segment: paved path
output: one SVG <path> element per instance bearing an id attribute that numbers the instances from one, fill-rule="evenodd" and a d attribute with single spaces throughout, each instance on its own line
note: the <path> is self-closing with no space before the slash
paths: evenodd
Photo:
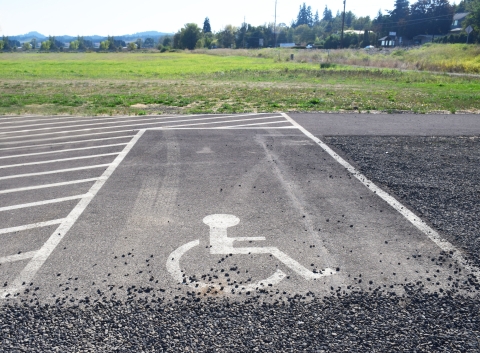
<path id="1" fill-rule="evenodd" d="M 0 117 L 0 261 L 1 297 L 8 298 L 32 292 L 44 300 L 67 295 L 74 301 L 94 293 L 110 293 L 120 297 L 126 294 L 126 288 L 147 288 L 169 299 L 190 290 L 203 296 L 248 295 L 256 291 L 291 294 L 313 292 L 319 294 L 378 288 L 402 292 L 405 284 L 419 284 L 431 291 L 442 291 L 457 287 L 462 278 L 457 274 L 476 270 L 463 263 L 462 254 L 397 201 L 361 175 L 319 139 L 322 135 L 345 134 L 460 134 L 480 132 L 477 116 L 417 116 L 243 114 L 233 115 L 74 118 L 70 117 Z"/>

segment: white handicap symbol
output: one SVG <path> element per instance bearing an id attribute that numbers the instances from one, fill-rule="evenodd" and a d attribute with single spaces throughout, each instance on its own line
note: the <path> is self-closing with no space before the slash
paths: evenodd
<path id="1" fill-rule="evenodd" d="M 234 242 L 257 241 L 261 241 L 266 240 L 265 237 L 228 237 L 227 232 L 227 228 L 235 226 L 240 222 L 239 218 L 233 215 L 223 214 L 217 214 L 204 217 L 203 222 L 210 227 L 210 254 L 226 255 L 231 254 L 271 254 L 288 267 L 306 280 L 312 280 L 330 275 L 334 273 L 333 269 L 327 268 L 320 273 L 313 273 L 283 252 L 275 247 L 234 247 Z M 198 239 L 181 246 L 171 253 L 166 264 L 168 270 L 175 279 L 180 283 L 186 281 L 186 276 L 182 271 L 180 267 L 180 258 L 187 252 L 201 243 Z M 250 290 L 269 285 L 276 285 L 287 275 L 282 271 L 277 269 L 275 273 L 266 279 L 252 284 L 239 286 L 241 289 Z M 220 285 L 208 284 L 196 281 L 190 283 L 186 282 L 189 286 L 197 288 L 220 288 Z M 228 288 L 233 287 L 233 285 L 225 285 L 224 287 Z"/>

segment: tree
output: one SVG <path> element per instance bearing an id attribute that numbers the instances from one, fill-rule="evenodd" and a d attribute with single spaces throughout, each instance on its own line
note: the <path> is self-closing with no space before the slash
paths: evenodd
<path id="1" fill-rule="evenodd" d="M 155 45 L 155 43 L 153 39 L 151 38 L 146 38 L 144 44 L 143 42 L 143 47 L 148 48 L 153 48 Z"/>
<path id="2" fill-rule="evenodd" d="M 322 20 L 325 21 L 331 21 L 333 18 L 332 11 L 329 9 L 328 8 L 326 4 L 323 12 L 323 16 Z"/>
<path id="3" fill-rule="evenodd" d="M 31 44 L 28 42 L 26 42 L 22 44 L 22 49 L 25 51 L 27 51 L 31 49 Z"/>
<path id="4" fill-rule="evenodd" d="M 185 49 L 193 50 L 195 47 L 198 41 L 201 37 L 201 32 L 199 27 L 194 23 L 188 23 L 181 29 L 180 34 L 180 48 Z"/>
<path id="5" fill-rule="evenodd" d="M 162 44 L 164 47 L 168 47 L 172 45 L 172 37 L 168 36 L 165 36 L 163 39 Z"/>
<path id="6" fill-rule="evenodd" d="M 370 45 L 369 31 L 365 29 L 363 37 L 363 41 L 362 46 L 365 47 Z"/>
<path id="7" fill-rule="evenodd" d="M 47 40 L 41 43 L 41 50 L 43 51 L 47 51 L 49 50 L 51 46 L 51 42 L 48 40 Z"/>
<path id="8" fill-rule="evenodd" d="M 100 44 L 100 50 L 105 51 L 107 51 L 109 49 L 110 43 L 107 39 L 106 41 L 102 41 Z"/>
<path id="9" fill-rule="evenodd" d="M 235 43 L 235 34 L 237 30 L 234 26 L 230 25 L 226 25 L 224 29 L 218 33 L 217 32 L 217 37 L 221 45 L 225 48 L 231 48 Z"/>
<path id="10" fill-rule="evenodd" d="M 206 17 L 204 21 L 203 28 L 203 33 L 210 33 L 212 32 L 211 29 L 210 21 L 208 17 Z"/>
<path id="11" fill-rule="evenodd" d="M 78 40 L 77 40 L 70 42 L 70 44 L 69 49 L 75 51 L 76 51 L 80 48 L 79 47 L 80 44 Z"/>
<path id="12" fill-rule="evenodd" d="M 129 42 L 131 43 L 128 43 L 127 49 L 130 51 L 133 51 L 137 49 L 137 45 L 133 42 Z"/>
<path id="13" fill-rule="evenodd" d="M 314 17 L 313 21 L 313 25 L 317 25 L 321 22 L 320 21 L 318 10 L 317 10 Z"/>
<path id="14" fill-rule="evenodd" d="M 4 46 L 4 41 L 0 40 L 0 50 L 3 50 Z"/>
<path id="15" fill-rule="evenodd" d="M 32 38 L 31 43 L 33 49 L 36 49 L 37 47 L 37 40 L 36 38 Z"/>
<path id="16" fill-rule="evenodd" d="M 467 6 L 468 11 L 470 12 L 466 19 L 464 23 L 465 27 L 471 25 L 474 30 L 477 34 L 480 32 L 480 0 L 472 0 Z"/>
<path id="17" fill-rule="evenodd" d="M 141 38 L 138 38 L 135 43 L 136 43 L 138 49 L 141 49 L 143 46 L 143 42 Z"/>
<path id="18" fill-rule="evenodd" d="M 305 2 L 301 6 L 300 4 L 299 12 L 297 16 L 297 19 L 294 24 L 293 27 L 297 27 L 301 25 L 304 25 L 313 26 L 313 18 L 312 11 L 310 6 L 307 7 Z"/>

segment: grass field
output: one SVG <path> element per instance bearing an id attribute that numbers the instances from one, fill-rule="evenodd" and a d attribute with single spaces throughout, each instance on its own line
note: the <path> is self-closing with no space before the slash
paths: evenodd
<path id="1" fill-rule="evenodd" d="M 77 115 L 120 114 L 204 113 L 221 112 L 320 111 L 360 110 L 364 112 L 383 111 L 410 111 L 422 113 L 437 111 L 457 112 L 462 111 L 480 112 L 480 79 L 476 77 L 453 77 L 446 75 L 421 72 L 404 72 L 392 69 L 357 68 L 306 59 L 292 61 L 252 50 L 256 55 L 233 56 L 192 53 L 119 53 L 105 54 L 93 53 L 85 54 L 53 53 L 49 54 L 25 53 L 0 54 L 0 114 L 73 114 Z"/>

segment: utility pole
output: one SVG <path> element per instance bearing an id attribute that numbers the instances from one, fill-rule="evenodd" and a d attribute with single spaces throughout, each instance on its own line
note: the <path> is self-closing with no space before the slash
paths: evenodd
<path id="1" fill-rule="evenodd" d="M 276 48 L 277 44 L 276 27 L 276 22 L 277 6 L 277 0 L 275 0 L 275 13 L 274 30 L 274 48 Z"/>
<path id="2" fill-rule="evenodd" d="M 243 41 L 243 47 L 245 50 L 245 39 L 247 28 L 246 29 L 246 24 L 245 15 L 244 17 L 244 21 L 243 28 L 244 26 Z"/>
<path id="3" fill-rule="evenodd" d="M 344 7 L 344 8 L 342 20 L 342 24 L 341 39 L 340 48 L 343 49 L 343 43 L 344 31 L 345 15 L 346 4 L 346 0 L 343 1 Z"/>

